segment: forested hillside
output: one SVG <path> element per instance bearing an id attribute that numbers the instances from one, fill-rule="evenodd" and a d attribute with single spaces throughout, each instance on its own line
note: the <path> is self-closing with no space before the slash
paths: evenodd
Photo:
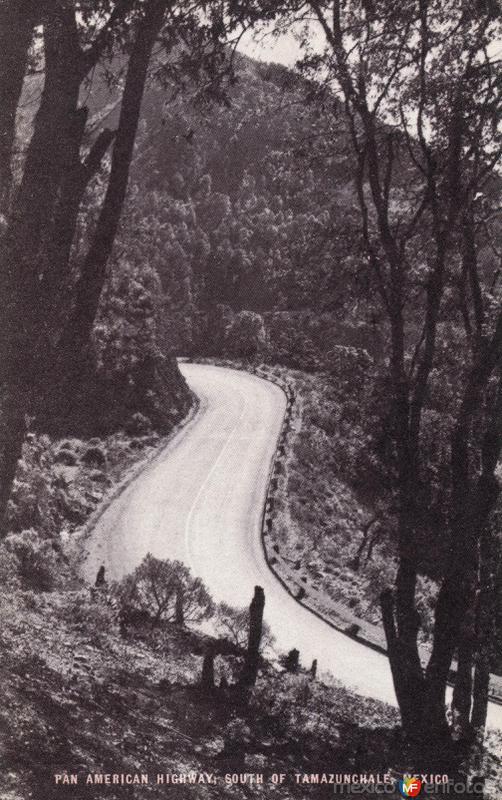
<path id="1" fill-rule="evenodd" d="M 355 197 L 345 151 L 347 132 L 342 118 L 336 122 L 315 103 L 306 102 L 307 85 L 282 66 L 263 64 L 239 57 L 235 85 L 229 89 L 228 104 L 194 104 L 188 91 L 169 101 L 169 92 L 154 82 L 146 92 L 132 172 L 132 186 L 117 249 L 117 270 L 123 269 L 123 252 L 139 273 L 153 269 L 160 279 L 164 321 L 168 321 L 168 342 L 177 353 L 253 355 L 258 350 L 286 363 L 316 368 L 333 342 L 355 343 L 378 349 L 372 310 L 356 308 L 353 287 Z M 94 81 L 90 98 L 98 108 L 113 108 L 113 91 Z"/>
<path id="2" fill-rule="evenodd" d="M 328 355 L 334 344 L 362 347 L 378 360 L 386 356 L 384 313 L 375 297 L 375 277 L 368 268 L 359 229 L 359 215 L 347 124 L 338 100 L 329 94 L 320 98 L 309 83 L 281 65 L 260 63 L 241 56 L 237 59 L 235 84 L 228 90 L 227 103 L 196 103 L 190 90 L 176 94 L 153 80 L 146 93 L 131 175 L 132 182 L 116 255 L 119 270 L 125 253 L 138 271 L 153 269 L 160 279 L 163 324 L 168 326 L 166 344 L 176 352 L 210 355 L 260 356 L 291 366 L 310 369 L 325 368 L 330 362 Z M 394 166 L 393 211 L 396 217 L 409 211 L 410 156 L 402 141 Z M 91 106 L 96 114 L 116 114 L 114 90 L 96 78 L 89 90 Z M 484 275 L 490 276 L 497 263 L 493 230 L 481 242 L 480 259 Z M 421 318 L 410 313 L 410 340 L 420 332 Z M 498 179 L 486 189 L 488 207 L 500 189 Z M 419 222 L 417 234 L 424 247 L 428 241 L 427 224 Z M 462 322 L 453 309 L 450 321 L 461 326 Z M 425 260 L 425 252 L 419 248 L 417 258 Z"/>
<path id="3" fill-rule="evenodd" d="M 238 56 L 235 84 L 227 90 L 226 103 L 194 102 L 191 88 L 179 93 L 152 77 L 145 93 L 126 202 L 93 335 L 93 345 L 78 392 L 71 392 L 72 402 L 58 394 L 51 419 L 44 413 L 43 426 L 66 432 L 76 427 L 80 432 L 100 433 L 112 430 L 138 410 L 163 429 L 187 407 L 183 386 L 169 361 L 172 356 L 187 354 L 253 356 L 258 352 L 263 358 L 313 370 L 323 366 L 333 342 L 361 345 L 379 351 L 376 317 L 370 305 L 363 310 L 354 294 L 355 197 L 346 156 L 347 132 L 342 118 L 337 122 L 317 104 L 306 102 L 309 87 L 281 65 L 263 64 Z M 98 124 L 112 127 L 117 124 L 123 66 L 118 58 L 103 70 L 98 69 L 84 90 L 91 120 L 89 146 Z M 108 165 L 106 160 L 85 195 L 72 256 L 77 265 L 89 246 L 106 189 Z M 27 79 L 18 120 L 17 164 L 21 164 L 42 87 L 36 75 Z"/>

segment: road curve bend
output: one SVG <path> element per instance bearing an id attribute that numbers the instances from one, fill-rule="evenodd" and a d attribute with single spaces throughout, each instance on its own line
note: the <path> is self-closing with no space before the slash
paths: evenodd
<path id="1" fill-rule="evenodd" d="M 180 559 L 204 581 L 215 600 L 238 606 L 248 605 L 256 584 L 263 586 L 266 598 L 265 617 L 276 639 L 277 648 L 284 651 L 297 647 L 306 666 L 317 657 L 320 671 L 329 671 L 344 684 L 360 693 L 396 705 L 388 658 L 333 629 L 294 600 L 281 585 L 267 566 L 261 542 L 261 521 L 269 474 L 286 407 L 285 394 L 274 384 L 244 372 L 226 368 L 187 363 L 179 366 L 187 382 L 199 399 L 200 407 L 192 421 L 175 436 L 161 456 L 142 472 L 102 514 L 86 544 L 87 553 L 83 569 L 84 577 L 93 582 L 100 564 L 104 564 L 109 578 L 118 579 L 134 569 L 148 551 L 158 558 Z M 502 729 L 502 707 L 490 705 L 489 722 Z"/>

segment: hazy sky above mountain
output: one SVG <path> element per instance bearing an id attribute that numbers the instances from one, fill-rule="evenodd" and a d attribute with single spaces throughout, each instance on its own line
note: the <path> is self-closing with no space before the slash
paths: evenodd
<path id="1" fill-rule="evenodd" d="M 289 32 L 278 38 L 273 37 L 269 30 L 258 33 L 248 32 L 244 35 L 239 47 L 240 51 L 253 58 L 261 61 L 281 63 L 290 67 L 301 57 L 301 50 L 293 32 Z M 323 48 L 325 44 L 324 33 L 314 24 L 310 25 L 310 43 L 316 51 Z M 489 44 L 488 51 L 491 58 L 500 58 L 502 54 L 502 40 L 496 39 Z"/>
<path id="2" fill-rule="evenodd" d="M 241 43 L 239 50 L 252 58 L 263 61 L 271 61 L 281 63 L 288 66 L 293 66 L 300 54 L 300 49 L 293 36 L 287 35 L 282 36 L 279 40 L 273 39 L 269 36 L 260 42 L 255 42 L 250 35 L 246 35 Z"/>
<path id="3" fill-rule="evenodd" d="M 269 30 L 254 34 L 251 32 L 246 33 L 243 38 L 238 49 L 247 55 L 255 59 L 268 62 L 275 62 L 283 64 L 287 66 L 294 66 L 295 62 L 301 57 L 301 49 L 293 33 L 288 33 L 278 38 L 272 36 Z M 320 49 L 324 44 L 324 35 L 312 25 L 311 28 L 311 44 L 315 46 L 318 41 Z"/>

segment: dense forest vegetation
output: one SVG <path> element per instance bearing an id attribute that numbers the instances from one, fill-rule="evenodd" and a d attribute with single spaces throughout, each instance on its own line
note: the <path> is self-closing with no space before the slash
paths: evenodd
<path id="1" fill-rule="evenodd" d="M 165 90 L 154 83 L 146 91 L 131 174 L 131 185 L 114 257 L 117 271 L 131 270 L 163 306 L 158 317 L 163 319 L 166 347 L 179 354 L 221 354 L 232 351 L 236 355 L 269 354 L 282 362 L 313 367 L 323 364 L 323 349 L 336 341 L 374 346 L 377 320 L 371 308 L 355 310 L 357 302 L 348 276 L 355 256 L 352 246 L 355 228 L 355 198 L 344 150 L 346 146 L 343 119 L 335 125 L 321 114 L 315 104 L 305 104 L 305 84 L 280 65 L 261 65 L 239 56 L 235 84 L 229 91 L 229 105 L 194 106 L 188 92 L 167 103 Z M 116 114 L 115 93 L 95 77 L 87 100 L 94 114 Z M 337 156 L 326 156 L 326 150 L 335 137 Z M 99 192 L 99 177 L 89 201 L 91 207 Z M 161 293 L 152 284 L 152 274 L 159 276 Z M 251 317 L 241 312 L 259 314 L 262 319 Z"/>
<path id="2" fill-rule="evenodd" d="M 230 106 L 195 109 L 183 97 L 163 106 L 161 92 L 153 89 L 146 94 L 143 128 L 140 132 L 132 175 L 136 188 L 133 230 L 139 231 L 141 222 L 149 233 L 149 263 L 156 266 L 166 297 L 168 313 L 176 314 L 175 328 L 181 338 L 177 349 L 192 353 L 253 355 L 257 350 L 287 363 L 320 366 L 324 347 L 344 339 L 371 346 L 376 322 L 370 308 L 351 318 L 355 303 L 349 274 L 353 250 L 355 198 L 344 153 L 346 135 L 342 118 L 335 123 L 321 113 L 315 104 L 305 104 L 306 85 L 280 65 L 260 65 L 242 57 L 238 63 L 236 83 L 229 93 Z M 338 152 L 327 156 L 328 144 Z M 242 312 L 260 314 L 261 319 Z"/>

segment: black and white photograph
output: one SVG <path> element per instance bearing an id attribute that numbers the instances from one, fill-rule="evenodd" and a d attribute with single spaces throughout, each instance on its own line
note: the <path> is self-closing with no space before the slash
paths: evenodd
<path id="1" fill-rule="evenodd" d="M 322 800 L 338 797 L 501 799 L 502 787 L 502 9 L 500 0 L 0 0 L 0 800 Z"/>

